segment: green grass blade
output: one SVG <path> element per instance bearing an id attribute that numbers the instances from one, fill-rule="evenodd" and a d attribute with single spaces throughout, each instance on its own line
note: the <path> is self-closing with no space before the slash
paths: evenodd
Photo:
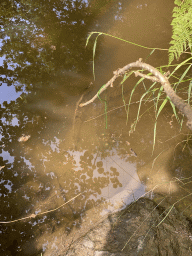
<path id="1" fill-rule="evenodd" d="M 94 43 L 93 50 L 93 76 L 95 81 L 95 76 L 94 65 L 95 67 L 94 63 L 95 55 L 97 43 L 98 37 L 102 34 L 100 33 L 99 33 L 96 38 Z"/>
<path id="2" fill-rule="evenodd" d="M 179 85 L 181 82 L 184 78 L 187 73 L 191 67 L 191 65 L 189 65 L 188 68 L 187 67 L 184 73 L 183 73 L 178 82 Z"/>
<path id="3" fill-rule="evenodd" d="M 104 100 L 100 98 L 100 93 L 101 89 L 107 84 L 104 84 L 99 90 L 97 94 L 97 97 L 101 100 L 99 101 L 103 101 Z"/>
<path id="4" fill-rule="evenodd" d="M 173 112 L 179 124 L 180 124 L 180 122 L 179 118 L 177 114 L 175 105 L 173 104 L 171 100 L 170 99 L 170 103 L 172 107 Z"/>
<path id="5" fill-rule="evenodd" d="M 158 93 L 155 106 L 155 111 L 157 111 L 157 108 L 160 97 L 162 95 L 163 91 L 163 86 L 161 86 Z"/>
<path id="6" fill-rule="evenodd" d="M 158 48 L 154 48 L 148 47 L 134 43 L 130 41 L 117 37 L 106 33 L 100 32 L 95 32 L 97 31 L 93 32 L 92 31 L 92 35 L 94 34 L 98 34 L 108 36 L 119 40 L 133 45 L 143 48 L 151 50 L 161 50 L 168 51 L 168 49 Z"/>
<path id="7" fill-rule="evenodd" d="M 158 112 L 156 116 L 156 120 L 157 119 L 161 111 L 162 111 L 168 100 L 168 97 L 166 97 L 162 103 L 158 110 Z"/>
<path id="8" fill-rule="evenodd" d="M 129 73 L 124 75 L 122 82 L 121 80 L 122 90 L 122 98 L 125 109 L 126 114 L 127 118 L 126 123 L 128 122 L 128 109 L 127 105 L 125 101 L 124 94 L 124 82 L 129 78 L 127 77 L 131 77 L 129 76 L 135 71 L 133 71 L 129 72 Z"/>
<path id="9" fill-rule="evenodd" d="M 189 84 L 188 93 L 188 104 L 190 104 L 191 93 L 192 83 L 192 79 Z"/>
<path id="10" fill-rule="evenodd" d="M 91 36 L 92 36 L 93 32 L 89 33 L 89 34 L 87 38 L 85 47 L 87 47 L 89 41 Z"/>
<path id="11" fill-rule="evenodd" d="M 187 64 L 185 63 L 192 59 L 192 57 L 191 57 L 187 59 L 177 65 L 176 66 L 176 67 L 172 72 L 170 75 L 170 77 L 181 67 L 185 64 Z"/>
<path id="12" fill-rule="evenodd" d="M 156 120 L 154 126 L 154 132 L 153 147 L 153 151 L 151 152 L 154 152 L 155 145 L 156 139 L 156 134 L 157 120 L 158 117 L 161 112 L 166 104 L 168 100 L 168 97 L 166 97 L 159 108 L 156 116 Z"/>
<path id="13" fill-rule="evenodd" d="M 127 111 L 127 117 L 126 126 L 128 122 L 128 120 L 129 109 L 131 102 L 131 101 L 133 94 L 137 87 L 144 79 L 145 78 L 141 78 L 136 84 L 132 90 L 131 92 L 129 101 Z"/>
<path id="14" fill-rule="evenodd" d="M 153 88 L 156 83 L 157 82 L 153 83 L 150 87 L 141 97 L 139 103 L 138 111 L 136 120 L 140 119 L 139 118 L 140 110 L 142 101 L 145 96 L 150 93 L 151 89 Z"/>
<path id="15" fill-rule="evenodd" d="M 153 54 L 156 49 L 153 49 L 145 59 L 145 63 L 147 59 Z"/>

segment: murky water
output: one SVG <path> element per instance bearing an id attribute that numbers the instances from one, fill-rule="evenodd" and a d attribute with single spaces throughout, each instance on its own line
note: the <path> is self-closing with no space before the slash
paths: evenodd
<path id="1" fill-rule="evenodd" d="M 158 121 L 155 151 L 152 156 L 153 142 L 153 128 L 155 119 L 153 102 L 148 102 L 142 105 L 141 114 L 145 113 L 139 121 L 134 132 L 131 128 L 136 120 L 139 98 L 145 90 L 144 86 L 136 90 L 130 107 L 129 120 L 126 126 L 127 117 L 121 94 L 121 87 L 111 88 L 102 96 L 103 100 L 107 99 L 107 105 L 97 99 L 94 103 L 77 110 L 77 103 L 83 94 L 83 101 L 90 99 L 104 83 L 112 77 L 113 71 L 141 57 L 154 66 L 159 66 L 168 62 L 167 52 L 156 51 L 149 57 L 150 50 L 143 49 L 111 38 L 102 36 L 98 41 L 95 63 L 95 82 L 92 75 L 92 44 L 85 48 L 86 37 L 90 31 L 102 31 L 145 46 L 168 48 L 171 34 L 171 13 L 174 5 L 164 0 L 152 1 L 112 1 L 105 5 L 98 1 L 72 1 L 56 2 L 50 1 L 41 5 L 35 1 L 30 5 L 24 2 L 15 5 L 4 3 L 2 9 L 5 16 L 3 20 L 3 34 L 1 42 L 1 116 L 0 193 L 1 199 L 0 222 L 8 222 L 1 225 L 1 255 L 53 255 L 54 250 L 65 250 L 69 244 L 92 227 L 109 212 L 117 210 L 150 191 L 149 196 L 154 197 L 154 193 L 167 196 L 172 203 L 187 195 L 187 201 L 183 199 L 179 207 L 190 215 L 190 176 L 191 156 L 190 137 L 187 137 L 187 129 L 183 128 L 182 134 L 169 106 L 164 109 Z M 125 100 L 128 104 L 130 92 L 138 79 L 130 76 L 124 90 Z M 27 141 L 17 141 L 23 135 L 31 135 Z"/>

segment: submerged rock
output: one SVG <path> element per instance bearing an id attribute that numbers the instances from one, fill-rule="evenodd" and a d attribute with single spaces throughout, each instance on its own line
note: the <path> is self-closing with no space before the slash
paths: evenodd
<path id="1" fill-rule="evenodd" d="M 192 255 L 192 244 L 191 221 L 180 213 L 173 207 L 169 206 L 167 209 L 158 205 L 150 199 L 142 198 L 137 201 L 138 202 L 133 203 L 123 210 L 114 214 L 110 215 L 96 227 L 90 231 L 82 238 L 70 245 L 69 251 L 62 252 L 60 251 L 59 255 L 75 256 L 76 255 L 111 256 L 109 255 L 118 256 L 133 256 L 138 255 L 147 256 L 170 255 L 168 256 L 181 255 L 186 255 L 184 256 Z"/>

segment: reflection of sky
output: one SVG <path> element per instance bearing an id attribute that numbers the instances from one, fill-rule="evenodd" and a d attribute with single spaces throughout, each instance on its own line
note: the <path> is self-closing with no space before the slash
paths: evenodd
<path id="1" fill-rule="evenodd" d="M 13 164 L 14 160 L 14 157 L 10 155 L 11 154 L 7 151 L 2 150 L 2 153 L 0 155 L 3 159 L 5 162 L 6 160 L 10 163 Z"/>
<path id="2" fill-rule="evenodd" d="M 34 171 L 34 167 L 29 160 L 28 161 L 25 157 L 21 157 L 24 161 L 28 168 L 32 171 Z"/>
<path id="3" fill-rule="evenodd" d="M 2 153 L 0 155 L 3 159 L 5 161 L 7 160 L 8 162 L 13 164 L 14 160 L 14 157 L 11 156 L 8 151 L 6 151 L 2 150 Z M 12 188 L 13 184 L 10 180 L 5 180 L 1 179 L 0 182 L 1 187 L 4 186 L 9 192 L 10 193 L 12 192 Z M 1 192 L 0 194 L 0 198 L 2 196 Z"/>
<path id="4" fill-rule="evenodd" d="M 20 96 L 22 92 L 17 92 L 16 93 L 15 88 L 12 84 L 12 86 L 7 86 L 7 84 L 6 83 L 2 83 L 2 85 L 0 87 L 0 104 L 1 104 L 5 101 L 7 101 L 7 103 L 10 103 L 10 101 L 14 101 Z M 2 56 L 0 59 L 0 66 L 3 66 L 3 61 L 6 59 L 5 56 Z M 2 45 L 1 40 L 0 42 L 0 48 Z"/>
<path id="5" fill-rule="evenodd" d="M 12 192 L 12 188 L 13 184 L 10 180 L 5 180 L 1 179 L 0 181 L 0 185 L 5 187 L 9 192 L 10 194 Z M 1 192 L 0 195 L 1 196 L 2 196 Z M 5 194 L 4 195 L 5 197 Z"/>
<path id="6" fill-rule="evenodd" d="M 13 86 L 8 86 L 4 83 L 3 82 L 0 88 L 0 104 L 1 104 L 5 101 L 7 101 L 7 103 L 11 103 L 9 102 L 14 101 L 21 95 L 22 92 L 17 92 L 15 91 L 15 87 Z"/>
<path id="7" fill-rule="evenodd" d="M 105 172 L 109 172 L 109 181 L 112 175 L 111 168 L 116 169 L 114 177 L 116 177 L 122 186 L 113 187 L 113 182 L 110 181 L 108 186 L 101 189 L 101 196 L 107 199 L 111 198 L 115 195 L 123 191 L 126 187 L 126 193 L 125 191 L 126 197 L 123 193 L 123 201 L 125 205 L 126 204 L 132 202 L 134 198 L 138 198 L 144 194 L 145 188 L 141 183 L 137 174 L 137 170 L 136 163 L 129 162 L 127 158 L 125 159 L 118 156 L 116 149 L 113 149 L 110 156 L 105 157 L 104 159 L 96 154 L 92 154 L 92 158 L 88 167 L 89 169 L 96 164 L 96 167 L 94 168 L 93 175 L 92 179 L 101 177 L 105 176 Z M 73 166 L 73 171 L 81 172 L 84 168 L 84 162 L 86 166 L 85 149 L 81 152 L 72 150 L 68 150 L 67 159 L 62 164 L 68 164 L 69 159 L 73 159 L 75 163 Z M 48 142 L 44 141 L 43 142 L 44 145 L 49 145 L 52 152 L 60 152 L 60 140 L 55 135 L 54 139 Z M 54 172 L 50 172 L 46 174 L 52 179 L 56 176 Z M 100 168 L 103 168 L 104 173 L 100 174 L 97 170 Z M 83 173 L 86 179 L 91 178 L 85 173 Z M 76 183 L 75 185 L 81 190 L 80 186 Z M 100 167 L 96 163 L 103 163 Z M 118 197 L 118 200 L 121 202 L 122 198 Z M 48 161 L 45 157 L 43 161 Z M 29 169 L 31 167 L 28 165 Z"/>
<path id="8" fill-rule="evenodd" d="M 104 172 L 109 172 L 109 178 L 110 180 L 111 168 L 112 166 L 118 174 L 117 177 L 119 181 L 123 186 L 121 187 L 114 188 L 111 182 L 108 186 L 101 189 L 102 193 L 101 192 L 101 196 L 107 199 L 113 198 L 113 204 L 116 204 L 116 202 L 120 202 L 121 204 L 126 205 L 130 203 L 134 200 L 142 196 L 145 192 L 145 186 L 141 184 L 140 180 L 137 174 L 137 170 L 136 163 L 133 163 L 119 157 L 116 149 L 113 149 L 110 156 L 105 157 L 104 159 L 96 154 L 93 154 L 93 159 L 90 161 L 93 166 L 96 158 L 96 163 L 101 162 L 104 164 L 100 168 L 104 168 Z M 82 161 L 81 157 L 84 157 L 85 150 L 81 152 L 77 151 L 68 151 L 75 161 L 77 165 L 72 168 L 76 171 L 80 171 L 83 169 L 82 165 Z M 93 173 L 93 179 L 102 176 L 98 171 L 99 167 L 96 167 Z M 84 175 L 89 178 L 85 172 Z"/>
<path id="9" fill-rule="evenodd" d="M 9 124 L 13 126 L 19 126 L 19 122 L 18 118 L 13 115 L 12 114 L 12 118 L 11 122 L 9 121 Z M 7 119 L 3 117 L 4 118 L 1 118 L 2 123 L 5 124 L 8 122 L 8 120 Z M 0 138 L 1 140 L 2 136 L 0 133 Z"/>

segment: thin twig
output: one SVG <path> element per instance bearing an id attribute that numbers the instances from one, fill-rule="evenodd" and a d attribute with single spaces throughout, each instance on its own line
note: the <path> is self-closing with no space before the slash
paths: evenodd
<path id="1" fill-rule="evenodd" d="M 139 72 L 140 71 L 135 71 L 137 72 L 133 72 L 135 73 L 135 77 L 139 76 L 150 80 L 154 82 L 160 82 L 160 80 L 154 76 L 149 76 Z"/>
<path id="2" fill-rule="evenodd" d="M 53 212 L 59 209 L 73 200 L 82 194 L 83 193 L 80 193 L 65 203 L 58 207 L 54 209 L 44 212 L 37 214 L 32 214 L 29 216 L 22 218 L 11 221 L 4 222 L 0 222 L 0 224 L 7 224 L 17 222 L 19 221 L 28 219 L 37 217 L 37 216 L 45 214 L 52 212 Z"/>

